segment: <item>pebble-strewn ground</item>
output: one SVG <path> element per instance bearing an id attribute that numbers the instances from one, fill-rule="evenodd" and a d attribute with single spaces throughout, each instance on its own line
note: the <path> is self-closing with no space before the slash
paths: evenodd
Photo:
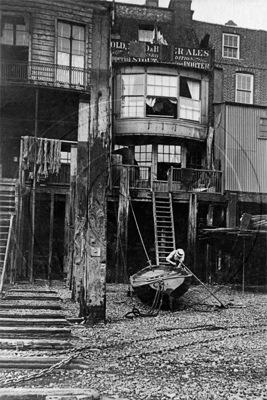
<path id="1" fill-rule="evenodd" d="M 234 400 L 247 399 L 258 400 L 267 399 L 267 294 L 247 292 L 243 293 L 230 287 L 209 287 L 228 308 L 221 308 L 219 303 L 201 286 L 193 287 L 181 299 L 180 310 L 175 312 L 161 311 L 157 317 L 128 319 L 124 316 L 135 306 L 143 311 L 148 310 L 134 297 L 127 297 L 127 285 L 107 285 L 107 323 L 91 327 L 83 325 L 73 325 L 73 344 L 84 347 L 79 356 L 83 355 L 85 370 L 62 370 L 58 369 L 47 375 L 22 382 L 10 384 L 11 387 L 61 387 L 92 388 L 104 395 L 106 399 L 122 398 L 132 400 L 150 399 L 155 400 L 172 400 L 195 399 L 200 400 L 217 399 Z M 54 283 L 51 289 L 56 289 L 63 300 L 62 304 L 66 317 L 78 317 L 78 304 L 71 302 L 69 290 L 62 285 Z M 27 376 L 32 371 L 0 371 L 0 380 L 9 377 L 15 378 L 23 375 Z M 41 355 L 36 351 L 30 351 L 26 355 Z M 61 352 L 49 352 L 55 356 Z M 70 354 L 67 350 L 66 357 Z"/>

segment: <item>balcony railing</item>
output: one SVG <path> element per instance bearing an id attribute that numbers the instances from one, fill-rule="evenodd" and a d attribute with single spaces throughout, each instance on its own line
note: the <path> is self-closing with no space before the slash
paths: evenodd
<path id="1" fill-rule="evenodd" d="M 199 169 L 183 168 L 175 168 L 171 167 L 168 178 L 168 187 L 171 192 L 177 191 L 204 192 L 218 193 L 222 193 L 222 171 L 210 170 Z"/>
<path id="2" fill-rule="evenodd" d="M 75 67 L 71 67 L 46 63 L 30 62 L 1 61 L 1 66 L 0 75 L 1 83 L 15 83 L 40 85 L 81 90 L 87 90 L 89 80 L 88 71 L 84 69 Z"/>
<path id="3" fill-rule="evenodd" d="M 58 174 L 49 174 L 47 178 L 46 178 L 42 176 L 37 180 L 37 184 L 40 185 L 52 186 L 57 185 L 61 186 L 59 185 L 65 186 L 70 184 L 70 164 L 61 164 L 61 167 Z M 25 170 L 25 180 L 27 184 L 31 183 L 33 178 L 32 173 L 29 173 L 29 171 Z"/>
<path id="4" fill-rule="evenodd" d="M 117 188 L 115 187 L 120 187 L 120 183 L 122 172 L 122 168 L 126 168 L 128 173 L 129 181 L 129 189 L 151 189 L 151 168 L 146 166 L 134 165 L 114 164 L 111 168 L 111 183 L 112 187 Z"/>
<path id="5" fill-rule="evenodd" d="M 154 180 L 152 183 L 151 172 L 151 168 L 146 166 L 136 165 L 126 165 L 119 164 L 115 165 L 112 165 L 111 181 L 111 185 L 114 189 L 120 187 L 120 181 L 122 173 L 122 167 L 127 169 L 129 178 L 129 189 L 151 189 L 153 184 L 153 190 L 157 191 L 168 192 L 205 192 L 221 194 L 222 192 L 222 171 L 198 169 L 182 168 L 170 168 L 168 176 L 168 181 L 162 181 Z"/>

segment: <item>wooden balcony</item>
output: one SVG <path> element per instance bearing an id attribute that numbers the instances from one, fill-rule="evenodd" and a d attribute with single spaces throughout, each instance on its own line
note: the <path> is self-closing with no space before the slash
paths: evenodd
<path id="1" fill-rule="evenodd" d="M 169 171 L 168 178 L 166 181 L 152 180 L 151 169 L 150 167 L 138 165 L 112 165 L 111 182 L 112 188 L 118 188 L 120 185 L 120 178 L 123 166 L 128 170 L 129 178 L 129 189 L 150 190 L 153 188 L 154 191 L 163 192 L 192 192 L 205 193 L 222 194 L 223 190 L 222 183 L 222 171 L 185 168 L 175 168 L 171 167 Z"/>
<path id="2" fill-rule="evenodd" d="M 184 168 L 175 168 L 171 167 L 168 178 L 168 190 L 171 192 L 181 191 L 192 192 L 206 192 L 222 194 L 223 189 L 222 186 L 222 171 L 200 169 Z"/>
<path id="3" fill-rule="evenodd" d="M 87 91 L 89 88 L 89 73 L 84 69 L 53 64 L 46 63 L 30 62 L 2 61 L 1 60 L 0 79 L 1 84 L 37 85 L 61 88 L 72 89 L 83 91 Z"/>

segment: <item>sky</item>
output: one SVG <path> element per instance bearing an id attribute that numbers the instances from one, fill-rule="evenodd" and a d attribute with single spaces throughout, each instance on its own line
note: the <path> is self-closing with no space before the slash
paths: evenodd
<path id="1" fill-rule="evenodd" d="M 195 20 L 209 22 L 223 25 L 230 20 L 234 21 L 239 27 L 253 29 L 258 29 L 267 31 L 267 0 L 192 0 L 191 8 L 194 12 L 193 19 Z M 145 0 L 114 0 L 124 3 L 145 4 Z M 169 0 L 159 0 L 159 7 L 168 7 Z"/>

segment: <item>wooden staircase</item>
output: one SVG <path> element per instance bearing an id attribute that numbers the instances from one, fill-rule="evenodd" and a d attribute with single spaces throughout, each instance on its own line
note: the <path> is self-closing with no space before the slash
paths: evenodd
<path id="1" fill-rule="evenodd" d="M 1 278 L 5 259 L 9 233 L 11 217 L 16 213 L 16 187 L 15 189 L 16 180 L 8 179 L 0 179 L 0 276 Z"/>
<path id="2" fill-rule="evenodd" d="M 153 192 L 153 205 L 154 227 L 155 237 L 156 257 L 156 261 L 158 265 L 168 265 L 168 262 L 166 262 L 166 257 L 171 251 L 175 249 L 175 234 L 173 217 L 172 198 L 171 193 Z"/>

